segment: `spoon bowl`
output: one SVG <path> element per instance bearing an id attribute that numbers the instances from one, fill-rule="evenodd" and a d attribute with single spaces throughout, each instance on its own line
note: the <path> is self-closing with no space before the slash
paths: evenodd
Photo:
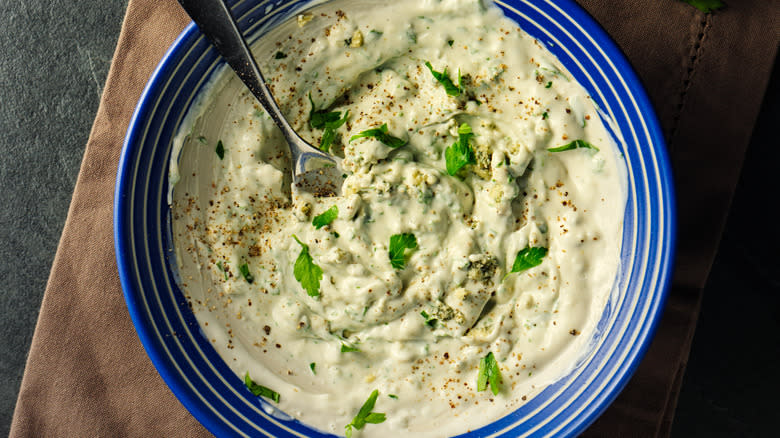
<path id="1" fill-rule="evenodd" d="M 225 0 L 177 0 L 205 36 L 255 97 L 281 131 L 287 142 L 291 155 L 293 190 L 311 193 L 319 197 L 339 195 L 343 178 L 340 160 L 336 157 L 326 153 L 308 143 L 297 134 L 281 111 L 267 86 L 264 78 Z"/>

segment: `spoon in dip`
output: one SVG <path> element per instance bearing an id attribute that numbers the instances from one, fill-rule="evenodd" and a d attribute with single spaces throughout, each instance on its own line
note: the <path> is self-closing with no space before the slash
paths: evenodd
<path id="1" fill-rule="evenodd" d="M 290 125 L 271 94 L 255 60 L 233 17 L 225 0 L 178 0 L 183 8 L 214 47 L 224 58 L 240 79 L 248 88 L 281 131 L 288 144 L 291 156 L 293 186 L 298 189 L 319 196 L 336 196 L 340 194 L 343 177 L 338 158 L 319 150 L 301 138 Z"/>

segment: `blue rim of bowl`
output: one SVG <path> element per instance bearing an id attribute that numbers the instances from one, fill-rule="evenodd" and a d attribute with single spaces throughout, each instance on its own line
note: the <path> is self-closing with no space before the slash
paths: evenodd
<path id="1" fill-rule="evenodd" d="M 523 14 L 546 16 L 546 10 L 554 9 L 578 25 L 582 32 L 590 37 L 590 43 L 609 62 L 633 100 L 633 105 L 641 116 L 650 149 L 645 152 L 653 155 L 657 176 L 661 222 L 665 225 L 661 234 L 651 236 L 661 241 L 658 251 L 652 254 L 655 265 L 653 281 L 657 284 L 646 299 L 643 323 L 634 333 L 633 339 L 616 339 L 613 351 L 621 351 L 624 356 L 607 381 L 602 383 L 595 396 L 583 406 L 577 406 L 578 412 L 561 427 L 543 423 L 530 433 L 535 436 L 557 435 L 568 436 L 580 433 L 597 418 L 615 398 L 631 377 L 645 353 L 656 330 L 668 292 L 676 242 L 675 204 L 671 170 L 663 136 L 651 104 L 638 78 L 625 57 L 600 26 L 584 10 L 571 0 L 539 1 L 519 0 L 524 6 Z M 120 158 L 114 202 L 114 232 L 116 256 L 125 298 L 133 323 L 147 353 L 163 379 L 186 408 L 209 430 L 219 436 L 237 434 L 237 429 L 231 428 L 225 419 L 216 417 L 189 388 L 186 380 L 161 344 L 161 334 L 148 325 L 148 317 L 142 308 L 141 295 L 144 291 L 139 290 L 132 278 L 135 274 L 132 256 L 132 218 L 129 214 L 132 209 L 125 194 L 135 181 L 132 172 L 139 144 L 143 141 L 143 120 L 153 112 L 157 94 L 164 90 L 168 76 L 177 66 L 177 59 L 185 51 L 196 45 L 200 37 L 198 29 L 191 23 L 177 38 L 156 68 L 143 92 L 130 122 Z M 473 436 L 485 433 L 497 435 L 510 435 L 519 433 L 517 417 L 513 413 L 465 436 Z M 560 415 L 561 411 L 571 408 L 571 404 L 560 408 L 549 403 L 526 415 L 524 421 L 547 415 Z M 529 32 L 538 39 L 548 43 L 548 49 L 560 57 L 555 35 L 539 35 Z M 239 1 L 235 10 L 241 18 L 251 6 L 255 10 L 261 7 L 249 1 Z M 589 376 L 581 390 L 588 388 L 598 376 Z M 257 431 L 280 432 L 288 428 L 278 429 L 269 424 L 269 428 Z M 519 14 L 513 7 L 497 2 L 504 11 L 512 10 Z M 287 5 L 292 2 L 266 2 L 260 4 Z M 578 81 L 591 90 L 586 83 L 588 78 L 577 77 Z M 619 342 L 625 346 L 620 350 L 616 350 Z M 552 385 L 553 390 L 567 391 L 562 389 Z M 535 4 L 541 5 L 549 9 L 539 9 Z M 583 52 L 589 56 L 589 52 L 580 45 Z M 268 408 L 261 401 L 260 408 Z"/>

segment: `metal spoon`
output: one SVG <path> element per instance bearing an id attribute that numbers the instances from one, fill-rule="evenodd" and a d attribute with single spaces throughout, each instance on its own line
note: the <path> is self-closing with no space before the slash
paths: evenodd
<path id="1" fill-rule="evenodd" d="M 201 31 L 223 57 L 256 98 L 281 131 L 287 142 L 291 153 L 293 186 L 298 189 L 312 193 L 318 196 L 331 196 L 340 194 L 342 178 L 339 159 L 316 148 L 302 139 L 289 124 L 270 92 L 262 75 L 233 17 L 225 0 L 178 0 L 182 7 L 193 20 Z"/>

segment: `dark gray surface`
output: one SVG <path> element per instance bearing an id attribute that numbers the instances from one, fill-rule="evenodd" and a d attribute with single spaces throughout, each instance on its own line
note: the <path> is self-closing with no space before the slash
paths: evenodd
<path id="1" fill-rule="evenodd" d="M 0 149 L 5 157 L 0 163 L 0 259 L 0 278 L 3 284 L 0 317 L 0 436 L 7 434 L 37 314 L 85 146 L 120 27 L 127 0 L 113 1 L 83 0 L 76 2 L 29 0 L 18 2 L 0 0 Z M 774 128 L 779 119 L 780 94 L 776 68 L 773 84 L 756 130 L 721 248 L 705 293 L 701 317 L 674 424 L 673 435 L 681 437 L 744 436 L 769 436 L 777 404 L 773 397 L 780 391 L 776 370 L 780 344 L 778 258 L 779 234 L 771 217 L 757 225 L 755 213 L 767 203 L 776 203 L 778 150 Z"/>
<path id="2" fill-rule="evenodd" d="M 56 0 L 0 0 L 0 148 L 3 158 L 0 163 L 0 277 L 2 286 L 0 308 L 0 436 L 7 436 L 28 350 L 46 282 L 65 219 L 81 160 L 121 25 L 127 1 L 80 0 L 76 2 Z"/>

